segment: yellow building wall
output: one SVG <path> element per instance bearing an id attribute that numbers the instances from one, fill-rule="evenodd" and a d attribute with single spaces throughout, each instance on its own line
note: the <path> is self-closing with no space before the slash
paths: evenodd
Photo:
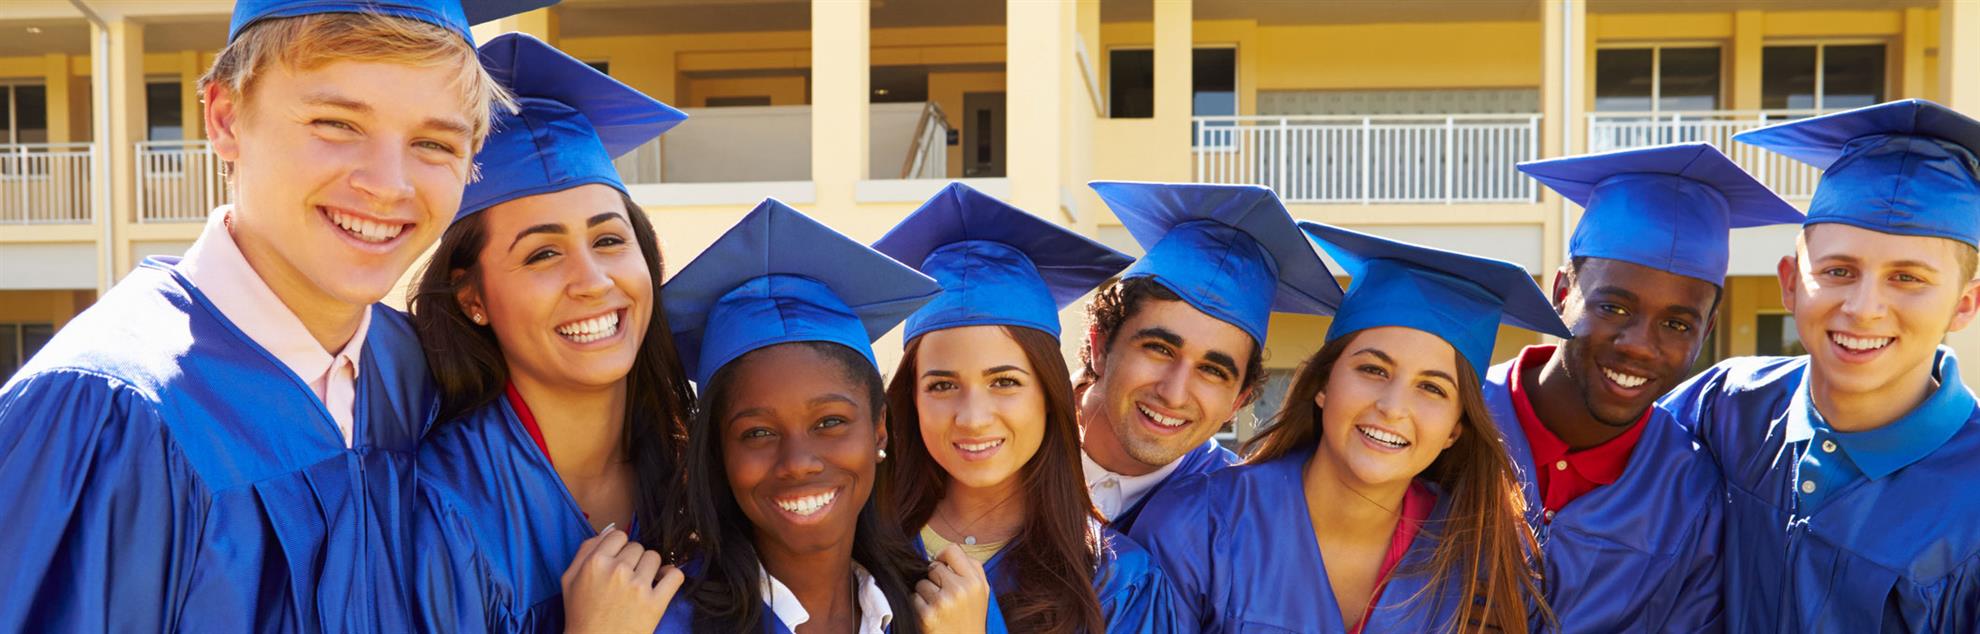
<path id="1" fill-rule="evenodd" d="M 690 78 L 686 80 L 685 107 L 705 107 L 709 98 L 763 96 L 769 98 L 769 105 L 804 105 L 807 101 L 806 78 L 801 76 Z"/>
<path id="2" fill-rule="evenodd" d="M 11 290 L 0 292 L 0 323 L 17 323 L 21 324 L 50 323 L 59 329 L 85 308 L 92 304 L 96 296 L 95 291 L 53 290 Z"/>
<path id="3" fill-rule="evenodd" d="M 1536 22 L 1507 22 L 1274 26 L 1258 28 L 1257 90 L 1386 89 L 1539 87 L 1541 80 L 1541 24 Z"/>
<path id="4" fill-rule="evenodd" d="M 929 99 L 940 107 L 950 128 L 960 135 L 964 125 L 963 117 L 966 93 L 987 93 L 1006 92 L 1006 72 L 941 72 L 930 74 L 928 88 Z M 947 146 L 947 176 L 951 178 L 962 178 L 964 169 L 963 148 L 959 144 Z"/>

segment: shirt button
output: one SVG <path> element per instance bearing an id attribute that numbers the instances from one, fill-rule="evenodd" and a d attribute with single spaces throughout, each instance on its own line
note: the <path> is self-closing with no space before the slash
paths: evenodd
<path id="1" fill-rule="evenodd" d="M 1568 464 L 1565 460 L 1561 460 L 1556 462 L 1554 466 L 1559 470 L 1563 471 L 1568 468 Z"/>
<path id="2" fill-rule="evenodd" d="M 1555 511 L 1551 510 L 1546 510 L 1543 515 L 1545 520 L 1550 521 L 1555 517 Z"/>
<path id="3" fill-rule="evenodd" d="M 1102 483 L 1102 487 L 1107 488 L 1113 488 L 1117 486 L 1116 481 L 1109 480 Z"/>
<path id="4" fill-rule="evenodd" d="M 1801 485 L 1801 491 L 1805 494 L 1811 494 L 1815 492 L 1817 488 L 1817 484 L 1812 480 L 1806 480 Z"/>
<path id="5" fill-rule="evenodd" d="M 1824 440 L 1821 445 L 1821 448 L 1824 453 L 1833 453 L 1837 447 L 1836 443 L 1832 440 Z"/>

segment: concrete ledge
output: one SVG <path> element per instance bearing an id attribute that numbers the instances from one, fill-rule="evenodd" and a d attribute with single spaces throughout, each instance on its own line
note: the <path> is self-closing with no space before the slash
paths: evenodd
<path id="1" fill-rule="evenodd" d="M 628 191 L 635 203 L 645 207 L 685 207 L 689 206 L 754 205 L 766 198 L 775 198 L 786 203 L 795 205 L 816 202 L 816 187 L 813 181 L 758 181 L 760 182 L 628 184 Z"/>
<path id="2" fill-rule="evenodd" d="M 959 179 L 914 179 L 862 180 L 855 184 L 855 201 L 859 203 L 922 203 L 951 182 L 960 182 L 997 198 L 1008 201 L 1012 192 L 1008 178 L 963 178 Z"/>

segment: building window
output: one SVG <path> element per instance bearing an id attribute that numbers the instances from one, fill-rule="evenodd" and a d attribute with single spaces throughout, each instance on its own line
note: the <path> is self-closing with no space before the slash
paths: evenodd
<path id="1" fill-rule="evenodd" d="M 1686 47 L 1661 46 L 1644 48 L 1599 48 L 1596 57 L 1596 110 L 1608 112 L 1677 111 L 1712 111 L 1719 107 L 1722 81 L 1721 49 L 1714 47 Z"/>
<path id="2" fill-rule="evenodd" d="M 183 116 L 181 84 L 178 80 L 150 80 L 146 84 L 147 141 L 185 141 L 185 132 L 183 126 Z"/>
<path id="3" fill-rule="evenodd" d="M 0 384 L 4 384 L 37 352 L 52 338 L 55 330 L 53 324 L 0 324 Z"/>
<path id="4" fill-rule="evenodd" d="M 610 65 L 609 61 L 589 61 L 584 63 L 601 74 L 610 75 Z"/>
<path id="5" fill-rule="evenodd" d="M 1152 49 L 1113 49 L 1109 56 L 1109 114 L 1111 118 L 1152 118 L 1154 114 L 1154 57 Z M 1192 49 L 1192 116 L 1228 116 L 1237 114 L 1236 49 L 1231 47 L 1206 47 Z"/>
<path id="6" fill-rule="evenodd" d="M 1756 316 L 1755 354 L 1761 356 L 1796 356 L 1806 354 L 1807 350 L 1800 339 L 1792 315 L 1784 313 L 1763 313 Z"/>
<path id="7" fill-rule="evenodd" d="M 0 143 L 34 144 L 48 142 L 47 103 L 47 92 L 45 86 L 29 84 L 15 85 L 0 85 L 0 124 L 5 124 L 4 136 L 0 136 Z"/>
<path id="8" fill-rule="evenodd" d="M 1768 109 L 1823 110 L 1846 109 L 1877 104 L 1885 100 L 1886 50 L 1883 44 L 1863 44 L 1841 45 L 1817 44 L 1813 45 L 1771 46 L 1763 48 L 1762 67 L 1762 107 Z"/>

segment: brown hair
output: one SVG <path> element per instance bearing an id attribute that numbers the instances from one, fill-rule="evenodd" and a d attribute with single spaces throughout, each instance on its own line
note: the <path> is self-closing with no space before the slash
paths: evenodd
<path id="1" fill-rule="evenodd" d="M 1528 633 L 1528 604 L 1531 600 L 1549 623 L 1554 619 L 1539 590 L 1539 556 L 1534 537 L 1524 518 L 1525 502 L 1512 463 L 1483 400 L 1481 384 L 1473 367 L 1460 355 L 1456 359 L 1462 433 L 1452 447 L 1443 451 L 1422 475 L 1438 485 L 1450 500 L 1446 517 L 1435 527 L 1426 525 L 1423 530 L 1437 534 L 1437 547 L 1426 569 L 1431 577 L 1425 589 L 1429 596 L 1441 596 L 1450 584 L 1460 584 L 1461 597 L 1473 597 L 1470 616 L 1452 621 L 1452 631 L 1463 631 L 1467 619 L 1481 631 L 1491 624 L 1507 632 Z M 1315 451 L 1321 437 L 1321 409 L 1313 399 L 1327 385 L 1333 367 L 1359 332 L 1336 336 L 1300 366 L 1281 410 L 1267 429 L 1245 442 L 1246 463 L 1266 462 L 1301 451 Z"/>
<path id="2" fill-rule="evenodd" d="M 481 64 L 475 49 L 455 31 L 422 21 L 370 12 L 338 12 L 259 20 L 243 30 L 218 55 L 212 67 L 198 81 L 197 88 L 203 96 L 209 86 L 220 86 L 243 102 L 251 95 L 257 75 L 273 61 L 297 70 L 311 70 L 336 61 L 388 62 L 420 67 L 452 68 L 456 73 L 446 88 L 458 91 L 463 110 L 468 113 L 476 150 L 488 132 L 494 107 L 513 111 L 515 99 Z"/>
<path id="3" fill-rule="evenodd" d="M 622 199 L 654 288 L 652 315 L 628 377 L 626 407 L 621 425 L 622 447 L 633 464 L 638 484 L 635 508 L 640 534 L 633 537 L 642 544 L 663 544 L 663 529 L 678 522 L 680 478 L 679 461 L 685 426 L 693 414 L 694 394 L 680 360 L 666 319 L 659 287 L 663 269 L 655 231 L 643 210 L 629 198 Z M 470 321 L 457 300 L 461 291 L 481 282 L 478 259 L 488 241 L 484 212 L 465 217 L 448 228 L 408 295 L 411 318 L 442 399 L 438 420 L 443 424 L 500 398 L 509 380 L 506 363 L 493 330 Z"/>
<path id="4" fill-rule="evenodd" d="M 998 602 L 1011 631 L 1031 632 L 1107 631 L 1091 577 L 1097 569 L 1102 542 L 1096 527 L 1101 519 L 1086 490 L 1079 455 L 1079 435 L 1069 373 L 1056 339 L 1044 332 L 1026 327 L 1000 327 L 1022 349 L 1045 396 L 1045 435 L 1039 450 L 1018 472 L 1024 513 L 1023 526 L 1003 550 L 1004 564 L 1012 573 L 1008 592 L 998 594 Z M 922 439 L 916 399 L 920 337 L 910 341 L 887 390 L 889 437 L 898 440 L 898 454 L 886 463 L 877 496 L 894 505 L 903 531 L 914 535 L 928 522 L 952 478 L 932 457 Z"/>
<path id="5" fill-rule="evenodd" d="M 1148 301 L 1184 301 L 1180 296 L 1151 277 L 1142 276 L 1112 281 L 1097 291 L 1086 306 L 1088 330 L 1099 332 L 1101 342 L 1110 351 L 1121 327 L 1144 307 Z M 1257 395 L 1268 377 L 1263 368 L 1263 351 L 1261 342 L 1253 341 L 1253 346 L 1244 368 L 1240 383 L 1240 394 Z M 1075 389 L 1081 393 L 1100 377 L 1094 365 L 1095 354 L 1092 337 L 1082 337 L 1079 355 L 1082 366 Z M 1240 408 L 1250 403 L 1239 402 Z"/>

